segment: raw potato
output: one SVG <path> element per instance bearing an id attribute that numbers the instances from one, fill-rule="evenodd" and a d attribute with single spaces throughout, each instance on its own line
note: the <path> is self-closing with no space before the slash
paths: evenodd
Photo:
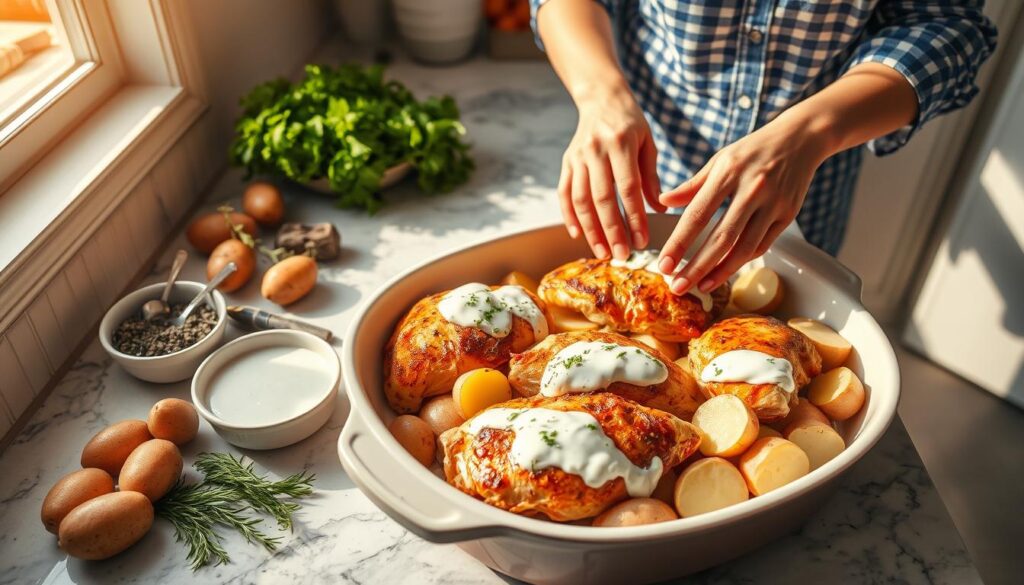
<path id="1" fill-rule="evenodd" d="M 740 458 L 738 467 L 744 478 L 751 493 L 757 496 L 762 495 L 792 482 L 808 474 L 810 467 L 809 459 L 803 450 L 793 442 L 779 438 L 770 437 L 757 440 Z"/>
<path id="2" fill-rule="evenodd" d="M 512 392 L 507 378 L 502 372 L 488 368 L 481 368 L 472 370 L 461 375 L 454 384 L 453 395 L 455 406 L 464 419 L 468 419 L 478 412 L 492 405 L 512 399 Z"/>
<path id="3" fill-rule="evenodd" d="M 743 400 L 733 394 L 722 394 L 709 399 L 699 406 L 693 415 L 692 422 L 701 432 L 700 452 L 707 456 L 731 457 L 741 454 L 758 438 L 759 423 L 756 415 Z"/>
<path id="4" fill-rule="evenodd" d="M 823 371 L 831 370 L 845 363 L 850 355 L 852 348 L 851 344 L 835 331 L 821 322 L 804 318 L 793 318 L 788 321 L 788 325 L 806 335 L 812 342 L 821 356 Z"/>
<path id="5" fill-rule="evenodd" d="M 782 431 L 782 435 L 787 435 L 790 428 L 810 421 L 828 426 L 831 426 L 831 421 L 821 410 L 805 399 L 801 399 L 798 403 L 791 405 L 790 413 L 777 425 L 777 429 Z"/>
<path id="6" fill-rule="evenodd" d="M 536 294 L 539 285 L 535 279 L 524 273 L 517 271 L 513 271 L 507 275 L 501 280 L 501 284 L 506 285 L 517 285 L 532 293 Z"/>
<path id="7" fill-rule="evenodd" d="M 664 341 L 656 338 L 649 334 L 632 334 L 631 338 L 659 351 L 670 360 L 674 361 L 680 357 L 681 353 L 678 343 Z"/>
<path id="8" fill-rule="evenodd" d="M 300 299 L 310 292 L 316 284 L 317 278 L 317 266 L 315 260 L 307 256 L 299 255 L 287 258 L 270 267 L 264 275 L 261 287 L 261 294 L 267 299 L 282 306 L 290 304 Z"/>
<path id="9" fill-rule="evenodd" d="M 248 185 L 244 192 L 242 202 L 243 210 L 261 224 L 269 226 L 274 226 L 280 223 L 284 215 L 284 202 L 279 189 L 275 185 L 261 181 L 256 181 Z"/>
<path id="10" fill-rule="evenodd" d="M 431 428 L 434 434 L 438 436 L 445 431 L 460 425 L 465 421 L 456 407 L 453 396 L 449 394 L 432 398 L 425 403 L 421 409 L 419 415 Z"/>
<path id="11" fill-rule="evenodd" d="M 202 253 L 209 254 L 221 243 L 232 238 L 232 231 L 222 212 L 212 212 L 196 218 L 188 227 L 186 236 L 191 245 Z M 258 234 L 256 222 L 253 218 L 243 213 L 231 212 L 229 215 L 233 224 L 240 225 L 245 232 L 254 237 Z"/>
<path id="12" fill-rule="evenodd" d="M 45 497 L 41 509 L 41 519 L 47 531 L 57 534 L 61 521 L 76 507 L 87 501 L 105 494 L 114 492 L 114 482 L 109 473 L 97 468 L 88 468 L 73 472 L 61 478 L 50 490 Z"/>
<path id="13" fill-rule="evenodd" d="M 674 495 L 675 485 L 678 478 L 678 474 L 672 467 L 664 469 L 659 481 L 650 497 L 662 501 L 671 506 L 674 502 Z"/>
<path id="14" fill-rule="evenodd" d="M 141 444 L 153 438 L 148 430 L 147 423 L 141 420 L 124 420 L 109 426 L 94 435 L 83 449 L 81 457 L 81 464 L 83 468 L 95 467 L 104 470 L 113 477 L 117 477 L 128 456 Z"/>
<path id="15" fill-rule="evenodd" d="M 811 472 L 828 462 L 844 450 L 846 446 L 842 437 L 830 426 L 813 421 L 806 421 L 787 430 L 786 438 L 797 445 L 804 451 L 808 458 Z"/>
<path id="16" fill-rule="evenodd" d="M 600 325 L 589 320 L 582 314 L 556 305 L 548 305 L 548 311 L 551 317 L 551 329 L 553 333 L 577 331 L 597 330 Z"/>
<path id="17" fill-rule="evenodd" d="M 823 373 L 812 381 L 808 391 L 808 399 L 832 420 L 842 421 L 850 418 L 860 411 L 865 401 L 865 393 L 863 385 L 854 372 L 843 366 Z"/>
<path id="18" fill-rule="evenodd" d="M 86 502 L 73 509 L 59 525 L 59 546 L 72 557 L 88 560 L 102 560 L 113 556 L 132 546 L 150 530 L 154 517 L 154 510 L 151 502 L 142 494 L 130 491 L 122 491 L 102 495 Z"/>
<path id="19" fill-rule="evenodd" d="M 157 402 L 151 409 L 148 417 L 147 424 L 150 434 L 155 438 L 168 440 L 179 446 L 183 445 L 194 439 L 198 432 L 199 424 L 199 416 L 193 405 L 189 401 L 173 398 L 169 398 Z"/>
<path id="20" fill-rule="evenodd" d="M 436 445 L 435 436 L 430 426 L 423 420 L 413 415 L 399 415 L 389 425 L 389 430 L 399 443 L 418 461 L 428 468 L 434 460 Z"/>
<path id="21" fill-rule="evenodd" d="M 645 525 L 673 520 L 679 518 L 670 506 L 661 500 L 650 498 L 634 498 L 622 502 L 610 508 L 595 518 L 592 525 L 596 527 L 619 527 Z"/>
<path id="22" fill-rule="evenodd" d="M 749 498 L 748 487 L 744 478 L 736 466 L 724 459 L 717 457 L 710 457 L 698 461 L 687 467 L 679 477 L 674 487 L 674 506 L 680 517 L 689 517 L 724 508 L 745 501 Z"/>
<path id="23" fill-rule="evenodd" d="M 144 494 L 150 501 L 155 502 L 165 495 L 174 485 L 182 474 L 183 462 L 179 449 L 172 442 L 162 439 L 153 439 L 142 444 L 133 451 L 124 464 L 119 479 L 118 486 L 120 491 L 132 491 Z"/>
<path id="24" fill-rule="evenodd" d="M 254 250 L 237 239 L 231 238 L 221 243 L 214 249 L 207 262 L 207 279 L 211 279 L 226 265 L 230 262 L 235 262 L 237 269 L 222 282 L 217 288 L 224 292 L 232 292 L 239 289 L 247 283 L 253 274 L 256 264 L 256 258 Z"/>
<path id="25" fill-rule="evenodd" d="M 731 302 L 741 311 L 746 313 L 751 312 L 767 315 L 775 311 L 784 299 L 784 286 L 782 280 L 774 270 L 766 267 L 760 267 L 742 273 L 733 284 Z"/>

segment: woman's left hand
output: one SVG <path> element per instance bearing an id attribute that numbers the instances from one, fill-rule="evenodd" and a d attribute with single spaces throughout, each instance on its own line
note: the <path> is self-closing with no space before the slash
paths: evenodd
<path id="1" fill-rule="evenodd" d="M 726 198 L 732 198 L 727 210 L 709 236 L 671 282 L 673 293 L 682 294 L 695 286 L 706 293 L 720 285 L 746 262 L 763 254 L 798 213 L 814 173 L 826 156 L 827 149 L 823 134 L 815 132 L 798 120 L 786 120 L 784 114 L 767 125 L 717 152 L 701 170 L 680 186 L 661 195 L 660 202 L 669 207 L 687 206 L 662 250 L 658 268 L 666 275 L 673 272 L 695 240 Z"/>

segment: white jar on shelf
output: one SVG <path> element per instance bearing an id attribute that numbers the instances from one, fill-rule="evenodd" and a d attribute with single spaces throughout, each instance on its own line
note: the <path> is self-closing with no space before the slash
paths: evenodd
<path id="1" fill-rule="evenodd" d="M 482 20 L 482 0 L 392 0 L 395 18 L 399 33 L 411 56 L 420 61 L 437 64 L 455 62 L 468 56 L 476 45 Z"/>

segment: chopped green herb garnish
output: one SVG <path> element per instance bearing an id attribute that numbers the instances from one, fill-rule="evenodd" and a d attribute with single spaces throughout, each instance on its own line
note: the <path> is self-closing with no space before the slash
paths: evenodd
<path id="1" fill-rule="evenodd" d="M 560 447 L 556 440 L 557 435 L 557 431 L 551 431 L 541 430 L 540 433 L 541 439 L 550 447 Z"/>
<path id="2" fill-rule="evenodd" d="M 581 367 L 583 363 L 583 359 L 581 355 L 575 355 L 567 358 L 562 361 L 562 365 L 567 369 L 574 367 Z"/>
<path id="3" fill-rule="evenodd" d="M 775 358 L 767 358 L 766 361 L 771 364 L 774 364 L 775 362 Z"/>
<path id="4" fill-rule="evenodd" d="M 625 360 L 626 359 L 627 351 L 621 351 L 616 357 L 618 358 L 616 359 L 621 359 Z"/>
<path id="5" fill-rule="evenodd" d="M 522 411 L 518 412 L 514 412 L 509 415 L 508 418 L 509 421 L 513 421 L 519 416 L 522 414 Z"/>
<path id="6" fill-rule="evenodd" d="M 604 344 L 606 345 L 602 345 L 602 349 L 606 351 L 614 351 L 618 346 L 614 344 Z"/>
<path id="7" fill-rule="evenodd" d="M 715 376 L 719 376 L 722 374 L 723 370 L 717 366 L 713 366 L 715 370 Z"/>
<path id="8" fill-rule="evenodd" d="M 586 425 L 587 428 L 594 431 L 598 431 L 599 429 L 599 427 L 595 424 L 591 423 Z"/>

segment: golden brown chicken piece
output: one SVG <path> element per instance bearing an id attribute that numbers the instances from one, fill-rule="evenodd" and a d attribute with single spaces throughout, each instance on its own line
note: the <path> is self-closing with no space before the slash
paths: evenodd
<path id="1" fill-rule="evenodd" d="M 549 304 L 568 308 L 583 314 L 591 321 L 608 326 L 615 330 L 650 334 L 664 341 L 684 342 L 696 337 L 722 312 L 729 299 L 729 285 L 725 283 L 710 293 L 714 304 L 710 311 L 705 311 L 701 301 L 692 294 L 674 295 L 662 275 L 654 272 L 612 265 L 610 260 L 581 259 L 558 267 L 544 276 L 539 285 L 538 294 Z"/>
<path id="2" fill-rule="evenodd" d="M 450 392 L 458 376 L 467 371 L 481 367 L 500 368 L 506 364 L 513 353 L 525 351 L 536 342 L 531 324 L 520 316 L 513 316 L 511 330 L 504 338 L 492 337 L 482 330 L 474 327 L 465 327 L 450 322 L 438 311 L 438 304 L 448 291 L 422 299 L 416 303 L 398 324 L 386 345 L 384 353 L 384 390 L 391 407 L 399 413 L 411 413 L 417 411 L 425 398 Z M 544 303 L 531 293 L 525 291 L 550 321 Z"/>
<path id="3" fill-rule="evenodd" d="M 821 372 L 821 357 L 812 343 L 805 335 L 772 317 L 756 315 L 742 315 L 726 319 L 714 324 L 698 338 L 690 341 L 688 359 L 691 371 L 696 381 L 709 396 L 730 393 L 742 398 L 754 411 L 762 422 L 770 422 L 782 419 L 789 413 L 790 405 L 796 398 L 798 390 Z M 701 380 L 701 373 L 712 360 L 725 352 L 743 349 L 752 350 L 788 360 L 792 365 L 792 372 L 795 388 L 791 395 L 776 384 L 753 384 L 741 382 L 705 382 Z"/>
<path id="4" fill-rule="evenodd" d="M 473 419 L 440 435 L 445 454 L 444 467 L 446 478 L 455 487 L 491 505 L 513 512 L 531 516 L 544 515 L 555 521 L 570 521 L 594 516 L 628 496 L 625 481 L 619 476 L 596 488 L 588 486 L 581 477 L 556 467 L 548 467 L 534 471 L 516 465 L 510 456 L 516 431 L 485 428 L 475 435 L 470 432 Z M 666 469 L 676 466 L 697 450 L 700 442 L 699 433 L 694 426 L 667 413 L 645 407 L 610 393 L 589 393 L 552 397 L 537 396 L 512 400 L 490 408 L 540 408 L 564 411 L 582 411 L 594 416 L 602 431 L 634 465 L 648 469 L 656 455 Z"/>
<path id="5" fill-rule="evenodd" d="M 621 382 L 616 382 L 603 389 L 643 405 L 670 413 L 686 421 L 690 421 L 696 409 L 707 398 L 689 373 L 660 352 L 641 343 L 616 333 L 592 331 L 578 331 L 550 335 L 541 342 L 525 352 L 513 355 L 510 361 L 508 378 L 512 386 L 523 396 L 533 396 L 539 393 L 542 378 L 548 363 L 559 351 L 579 341 L 593 341 L 639 348 L 651 354 L 665 365 L 668 371 L 668 378 L 659 384 L 642 386 Z"/>

